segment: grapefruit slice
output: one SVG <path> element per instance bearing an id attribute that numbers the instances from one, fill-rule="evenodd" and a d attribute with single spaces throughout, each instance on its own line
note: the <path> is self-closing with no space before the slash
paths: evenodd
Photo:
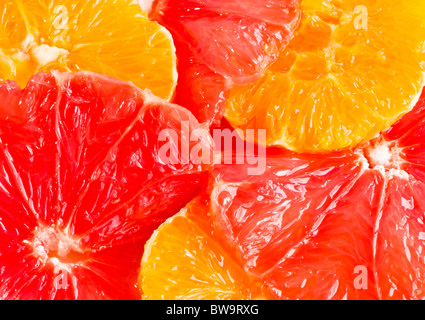
<path id="1" fill-rule="evenodd" d="M 165 99 L 172 99 L 177 81 L 175 49 L 170 33 L 155 22 L 149 21 L 145 12 L 133 0 L 109 0 L 93 1 L 49 0 L 28 1 L 20 0 L 5 0 L 0 3 L 1 16 L 0 21 L 0 80 L 14 79 L 23 88 L 31 76 L 38 72 L 47 72 L 54 69 L 61 71 L 75 71 L 85 70 L 107 75 L 119 79 L 132 82 L 143 89 L 148 88 L 156 95 Z"/>
<path id="2" fill-rule="evenodd" d="M 15 82 L 8 81 L 0 86 L 0 215 L 0 298 L 5 299 L 137 299 L 141 296 L 136 286 L 138 269 L 145 241 L 160 224 L 178 211 L 197 194 L 205 179 L 203 165 L 181 161 L 170 163 L 162 153 L 161 131 L 166 130 L 176 132 L 177 140 L 170 140 L 169 154 L 182 161 L 179 145 L 187 142 L 185 136 L 180 134 L 183 125 L 189 125 L 188 131 L 200 129 L 198 122 L 186 109 L 169 103 L 131 84 L 89 72 L 36 74 L 22 91 Z M 209 148 L 208 139 L 197 143 Z"/>
<path id="3" fill-rule="evenodd" d="M 197 116 L 199 120 L 218 123 L 223 114 L 223 105 L 227 90 L 235 83 L 242 84 L 251 83 L 257 79 L 271 63 L 275 61 L 279 51 L 283 49 L 287 44 L 298 24 L 300 13 L 298 0 L 274 0 L 260 1 L 250 0 L 244 1 L 214 0 L 138 0 L 143 8 L 148 8 L 150 18 L 157 21 L 172 33 L 176 44 L 179 61 L 178 69 L 180 78 L 176 98 L 179 103 L 188 108 Z"/>
<path id="4" fill-rule="evenodd" d="M 355 149 L 329 153 L 325 156 L 314 154 L 298 154 L 288 151 L 269 149 L 266 159 L 267 166 L 264 175 L 250 175 L 248 171 L 249 165 L 217 165 L 211 185 L 210 205 L 197 209 L 197 215 L 209 217 L 209 222 L 199 229 L 208 230 L 208 241 L 216 240 L 204 250 L 210 250 L 219 244 L 245 272 L 245 276 L 254 278 L 252 288 L 262 287 L 258 297 L 275 299 L 425 299 L 425 269 L 423 261 L 423 253 L 425 242 L 424 212 L 425 204 L 425 164 L 423 136 L 425 132 L 425 91 L 414 110 L 381 135 Z M 158 279 L 165 277 L 164 270 L 172 270 L 174 266 L 189 264 L 191 259 L 180 255 L 181 248 L 172 248 L 166 252 L 167 258 L 161 265 L 164 243 L 150 241 L 143 257 L 144 264 L 152 266 L 147 274 Z M 202 289 L 185 273 L 174 273 L 178 290 L 188 292 L 194 288 Z M 209 266 L 222 263 L 212 271 L 226 270 L 230 264 L 224 260 L 215 261 L 216 256 L 209 256 Z M 205 234 L 194 228 L 185 235 L 197 239 L 198 243 L 204 241 Z M 145 296 L 150 297 L 154 293 L 155 285 L 143 286 Z M 246 283 L 238 282 L 239 286 L 246 291 Z M 155 238 L 164 237 L 160 229 Z"/>
<path id="5" fill-rule="evenodd" d="M 373 138 L 383 130 L 387 129 L 403 115 L 412 110 L 419 98 L 425 79 L 425 2 L 418 0 L 409 1 L 387 0 L 358 1 L 354 0 L 302 0 L 303 15 L 300 28 L 296 31 L 295 36 L 276 62 L 262 76 L 255 84 L 234 86 L 230 92 L 226 103 L 225 116 L 234 128 L 244 129 L 267 129 L 267 145 L 282 146 L 293 151 L 314 153 L 331 151 L 356 146 Z"/>

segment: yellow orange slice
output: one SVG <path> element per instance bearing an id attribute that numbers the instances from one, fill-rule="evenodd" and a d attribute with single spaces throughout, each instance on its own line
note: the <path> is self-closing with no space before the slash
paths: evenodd
<path id="1" fill-rule="evenodd" d="M 215 239 L 212 235 L 210 222 L 205 214 L 208 210 L 206 205 L 198 197 L 178 214 L 168 220 L 157 229 L 146 244 L 140 272 L 139 285 L 143 292 L 143 299 L 154 299 L 177 300 L 186 299 L 194 300 L 229 299 L 234 300 L 259 298 L 261 293 L 258 283 L 243 271 L 235 261 Z"/>
<path id="2" fill-rule="evenodd" d="M 234 127 L 244 129 L 267 129 L 267 145 L 277 145 L 301 152 L 319 152 L 351 147 L 370 139 L 412 109 L 418 100 L 424 82 L 425 60 L 425 2 L 421 0 L 400 1 L 396 0 L 303 0 L 303 15 L 300 28 L 286 50 L 275 63 L 254 85 L 239 86 L 232 89 L 226 107 L 225 116 Z"/>
<path id="3" fill-rule="evenodd" d="M 134 0 L 87 0 L 83 1 L 61 0 L 5 0 L 0 3 L 0 80 L 14 79 L 23 88 L 31 76 L 37 72 L 47 72 L 53 69 L 74 72 L 84 70 L 100 73 L 119 79 L 132 82 L 143 89 L 148 88 L 156 95 L 169 100 L 173 95 L 177 79 L 175 50 L 171 36 L 166 29 L 151 21 Z"/>

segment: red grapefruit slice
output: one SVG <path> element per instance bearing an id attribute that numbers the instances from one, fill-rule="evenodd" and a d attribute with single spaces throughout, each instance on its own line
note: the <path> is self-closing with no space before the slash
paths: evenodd
<path id="1" fill-rule="evenodd" d="M 330 154 L 326 157 L 287 153 L 282 157 L 268 156 L 266 174 L 260 177 L 236 174 L 238 169 L 227 166 L 220 166 L 212 194 L 213 211 L 217 219 L 216 223 L 228 244 L 237 250 L 240 261 L 250 273 L 264 279 L 271 297 L 282 299 L 420 299 L 425 297 L 425 268 L 423 262 L 423 249 L 425 238 L 424 216 L 425 166 L 423 135 L 425 131 L 425 91 L 416 108 L 379 137 L 354 150 Z"/>
<path id="2" fill-rule="evenodd" d="M 223 103 L 228 90 L 233 84 L 244 84 L 254 82 L 264 71 L 267 67 L 277 59 L 279 51 L 285 48 L 291 38 L 300 18 L 299 0 L 271 0 L 263 1 L 247 0 L 238 2 L 226 0 L 139 0 L 143 8 L 150 10 L 150 18 L 157 21 L 168 29 L 173 35 L 176 45 L 179 62 L 178 68 L 179 76 L 179 82 L 177 92 L 177 102 L 190 109 L 201 122 L 205 121 L 218 123 L 223 115 Z"/>
<path id="3" fill-rule="evenodd" d="M 215 165 L 209 204 L 198 210 L 198 215 L 205 215 L 209 219 L 208 240 L 216 243 L 206 248 L 206 252 L 225 252 L 230 256 L 220 272 L 226 272 L 235 262 L 247 273 L 245 278 L 255 278 L 255 288 L 261 286 L 262 292 L 257 297 L 275 299 L 425 299 L 425 270 L 424 257 L 425 235 L 424 215 L 425 203 L 425 143 L 423 137 L 425 133 L 425 91 L 414 110 L 377 138 L 355 149 L 330 153 L 326 155 L 297 154 L 287 151 L 269 149 L 267 157 L 256 159 L 267 163 L 264 175 L 253 175 L 248 172 L 249 165 Z M 160 230 L 149 243 L 149 252 L 143 257 L 141 283 L 146 297 L 158 297 L 153 278 L 144 280 L 144 272 L 161 279 L 166 271 L 154 265 L 155 259 L 167 258 L 167 270 L 174 270 L 174 266 L 183 266 L 192 261 L 204 266 L 214 265 L 204 257 L 193 256 L 172 259 L 173 252 L 160 247 L 163 236 Z M 195 289 L 201 290 L 196 282 L 187 278 L 175 280 L 179 287 L 168 284 L 169 292 L 177 292 L 183 296 Z M 229 281 L 222 287 L 231 288 L 232 292 L 250 292 L 243 277 L 239 275 L 239 280 Z M 201 243 L 201 231 L 192 230 L 191 238 Z M 196 225 L 196 220 L 186 215 L 185 220 Z M 236 282 L 241 289 L 234 289 Z M 206 231 L 205 221 L 201 228 Z M 190 212 L 192 204 L 186 208 Z"/>
<path id="4" fill-rule="evenodd" d="M 189 124 L 191 130 L 201 128 L 196 120 L 186 109 L 168 103 L 128 83 L 91 73 L 73 73 L 36 74 L 22 91 L 13 81 L 0 84 L 0 217 L 0 299 L 136 299 L 141 297 L 136 287 L 137 271 L 145 242 L 159 225 L 196 195 L 204 180 L 204 168 L 191 162 L 168 163 L 161 155 L 159 136 L 163 129 L 172 130 L 179 134 L 183 124 Z M 177 146 L 169 150 L 177 157 L 182 157 Z M 185 137 L 177 134 L 179 144 L 184 142 Z"/>
<path id="5" fill-rule="evenodd" d="M 356 266 L 365 266 L 371 272 L 373 224 L 379 199 L 379 174 L 373 171 L 367 172 L 356 155 L 348 153 L 337 153 L 321 159 L 319 156 L 299 155 L 287 153 L 267 157 L 267 170 L 263 176 L 251 176 L 246 173 L 247 165 L 237 169 L 230 166 L 221 166 L 217 168 L 217 175 L 211 197 L 213 217 L 219 234 L 231 251 L 237 252 L 237 258 L 249 273 L 254 275 L 266 283 L 267 289 L 264 295 L 270 298 L 288 299 L 373 298 L 373 294 L 354 289 L 353 285 L 355 277 L 354 270 Z M 374 287 L 372 280 L 368 287 Z"/>

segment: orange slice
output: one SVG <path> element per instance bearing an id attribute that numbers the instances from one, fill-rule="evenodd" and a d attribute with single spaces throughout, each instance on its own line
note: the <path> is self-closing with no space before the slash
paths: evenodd
<path id="1" fill-rule="evenodd" d="M 260 298 L 259 284 L 251 277 L 245 273 L 242 269 L 220 244 L 216 241 L 211 233 L 211 227 L 207 212 L 208 207 L 200 198 L 196 198 L 176 215 L 168 220 L 157 229 L 145 246 L 145 252 L 142 261 L 139 279 L 139 286 L 143 292 L 143 299 L 163 299 L 167 300 L 182 299 L 196 300 L 227 299 L 238 300 Z"/>
<path id="2" fill-rule="evenodd" d="M 225 117 L 234 127 L 244 129 L 267 129 L 267 145 L 276 145 L 300 152 L 321 152 L 354 146 L 375 136 L 413 108 L 418 100 L 424 82 L 425 60 L 425 2 L 421 0 L 404 1 L 394 0 L 303 0 L 303 16 L 300 28 L 286 50 L 269 70 L 253 85 L 238 86 L 232 89 L 226 106 Z"/>
<path id="3" fill-rule="evenodd" d="M 103 74 L 122 80 L 129 81 L 144 89 L 148 88 L 156 95 L 168 100 L 173 96 L 177 79 L 175 50 L 171 36 L 167 30 L 156 23 L 148 20 L 147 15 L 134 1 L 128 0 L 73 1 L 69 0 L 4 0 L 0 5 L 0 80 L 13 79 L 22 87 L 26 85 L 30 77 L 37 72 L 47 72 L 53 69 L 75 72 L 81 70 L 85 70 Z"/>

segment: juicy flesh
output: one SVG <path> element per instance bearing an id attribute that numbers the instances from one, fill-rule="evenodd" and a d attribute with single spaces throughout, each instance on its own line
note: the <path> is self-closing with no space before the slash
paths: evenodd
<path id="1" fill-rule="evenodd" d="M 301 25 L 294 37 L 275 63 L 266 71 L 254 85 L 233 86 L 226 102 L 225 116 L 232 126 L 241 129 L 267 129 L 267 145 L 284 147 L 297 152 L 322 153 L 356 146 L 372 139 L 380 132 L 387 129 L 404 114 L 413 109 L 420 95 L 425 79 L 425 57 L 423 48 L 425 29 L 425 3 L 419 0 L 404 2 L 393 0 L 365 1 L 362 7 L 367 9 L 363 14 L 367 19 L 367 28 L 359 25 L 361 12 L 356 13 L 357 1 L 336 1 L 306 0 L 302 2 L 303 14 Z"/>
<path id="2" fill-rule="evenodd" d="M 414 109 L 378 137 L 354 150 L 350 149 L 323 155 L 294 153 L 287 151 L 268 149 L 267 171 L 262 176 L 253 176 L 248 173 L 249 164 L 217 165 L 214 170 L 214 179 L 209 197 L 209 206 L 198 209 L 197 215 L 210 217 L 212 221 L 203 229 L 214 235 L 215 243 L 225 249 L 242 268 L 248 277 L 253 277 L 262 288 L 259 296 L 274 299 L 425 299 L 425 269 L 423 261 L 425 246 L 425 144 L 425 91 Z M 169 263 L 168 270 L 174 267 L 173 257 L 180 257 L 179 266 L 192 261 L 181 256 L 178 249 L 144 256 L 152 265 L 166 253 Z M 186 293 L 196 287 L 189 275 L 175 273 L 178 280 L 173 292 Z M 159 289 L 152 283 L 144 294 L 148 296 Z M 192 231 L 191 237 L 202 239 L 202 233 Z M 162 279 L 164 271 L 158 267 L 156 277 Z M 239 281 L 238 286 L 243 287 L 247 284 Z"/>
<path id="3" fill-rule="evenodd" d="M 246 275 L 230 253 L 215 240 L 215 235 L 211 234 L 210 219 L 205 213 L 208 205 L 201 198 L 194 198 L 180 213 L 166 221 L 161 227 L 157 229 L 151 239 L 146 244 L 146 254 L 142 260 L 139 279 L 139 286 L 144 293 L 143 299 L 176 299 L 180 300 L 185 299 L 203 300 L 208 299 L 232 300 L 245 299 L 257 299 L 262 298 L 260 289 L 261 285 L 250 276 Z"/>
<path id="4" fill-rule="evenodd" d="M 164 128 L 180 132 L 182 123 L 189 123 L 191 129 L 199 128 L 199 124 L 186 109 L 168 103 L 129 83 L 89 72 L 38 74 L 31 79 L 26 88 L 21 90 L 14 81 L 0 84 L 0 221 L 0 297 L 4 299 L 139 299 L 140 293 L 136 286 L 138 269 L 144 243 L 161 223 L 174 214 L 197 194 L 204 178 L 201 167 L 192 163 L 169 165 L 158 152 L 161 144 L 158 135 Z"/>
<path id="5" fill-rule="evenodd" d="M 54 70 L 75 72 L 85 70 L 107 75 L 121 80 L 130 81 L 143 89 L 148 88 L 156 95 L 167 100 L 173 97 L 177 79 L 175 50 L 171 36 L 165 29 L 147 18 L 147 14 L 132 0 L 122 0 L 82 1 L 75 3 L 71 1 L 49 0 L 26 1 L 18 0 L 4 0 L 0 5 L 0 80 L 15 80 L 21 87 L 25 87 L 31 76 L 38 72 L 47 72 Z M 121 23 L 114 23 L 118 18 Z"/>
<path id="6" fill-rule="evenodd" d="M 252 0 L 238 2 L 226 0 L 156 0 L 149 15 L 168 29 L 172 33 L 176 44 L 179 61 L 179 83 L 177 89 L 176 102 L 190 109 L 201 122 L 219 124 L 224 112 L 224 103 L 229 89 L 235 84 L 251 84 L 275 61 L 280 50 L 284 48 L 292 37 L 298 24 L 301 13 L 299 0 L 267 0 L 267 2 Z M 145 7 L 152 5 L 152 1 L 141 0 Z"/>

